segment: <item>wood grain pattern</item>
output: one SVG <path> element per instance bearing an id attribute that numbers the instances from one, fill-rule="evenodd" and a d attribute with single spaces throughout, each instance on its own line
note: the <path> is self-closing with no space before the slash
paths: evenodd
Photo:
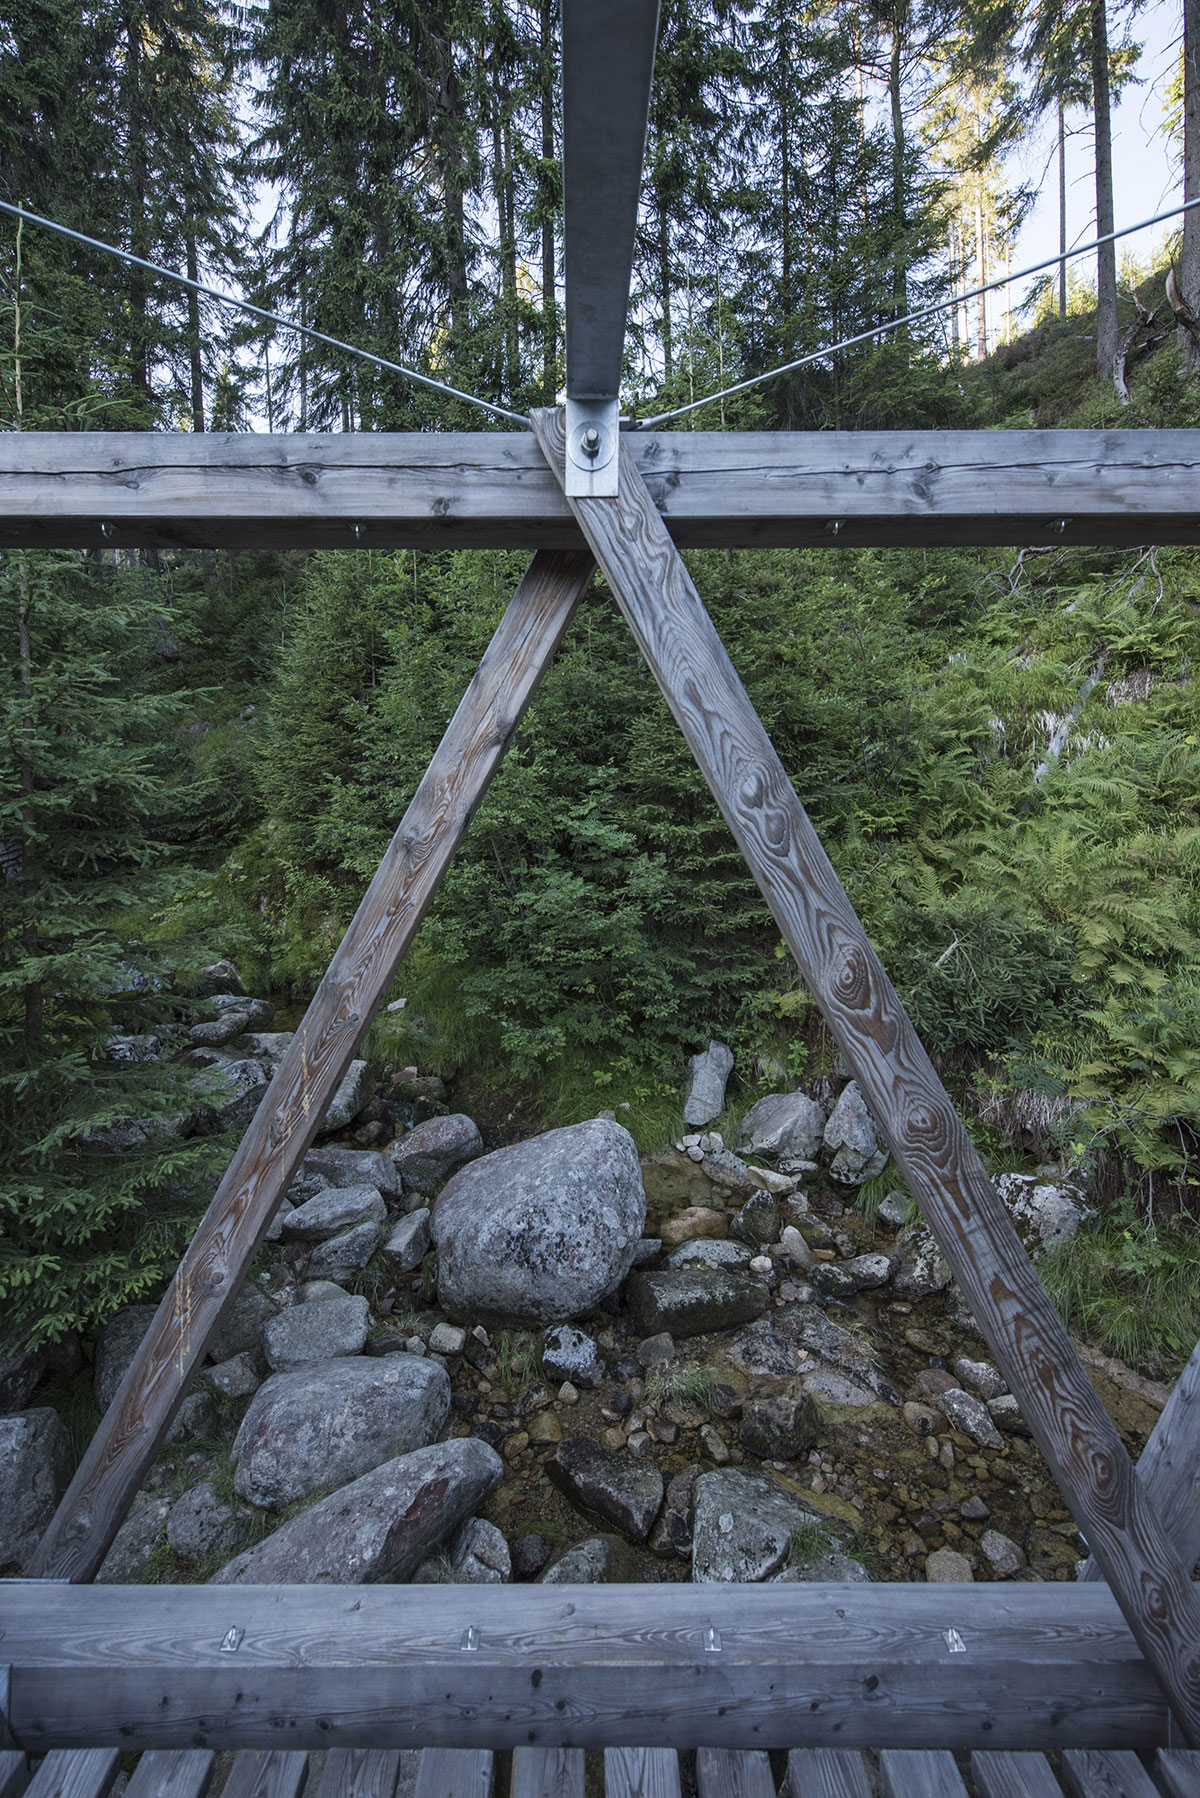
<path id="1" fill-rule="evenodd" d="M 1168 1741 L 1166 1704 L 1106 1585 L 797 1585 L 777 1586 L 444 1587 L 432 1602 L 422 1587 L 10 1587 L 5 1592 L 5 1650 L 13 1661 L 14 1730 L 30 1751 L 73 1746 L 270 1748 L 399 1747 L 651 1746 L 765 1749 L 815 1746 L 924 1748 L 1149 1748 Z M 718 1603 L 723 1650 L 707 1654 L 703 1639 Z M 231 1625 L 246 1632 L 235 1655 L 220 1650 Z M 479 1649 L 463 1655 L 462 1634 L 474 1625 Z M 956 1629 L 966 1652 L 951 1652 L 945 1632 Z"/>
<path id="2" fill-rule="evenodd" d="M 946 1751 L 895 1750 L 887 1749 L 880 1754 L 881 1785 L 884 1798 L 967 1798 L 967 1793 L 952 1754 Z"/>
<path id="3" fill-rule="evenodd" d="M 513 1751 L 509 1798 L 584 1798 L 585 1759 L 583 1750 L 564 1748 L 519 1748 Z"/>
<path id="4" fill-rule="evenodd" d="M 702 1747 L 697 1754 L 696 1770 L 699 1798 L 776 1798 L 776 1787 L 768 1755 L 764 1752 L 735 1751 Z"/>
<path id="5" fill-rule="evenodd" d="M 0 548 L 139 546 L 422 548 L 489 547 L 568 549 L 579 546 L 578 526 L 529 433 L 307 434 L 32 433 L 0 433 Z M 1200 431 L 1144 431 L 692 432 L 626 433 L 626 445 L 677 543 L 684 547 L 976 543 L 1195 542 L 1200 539 Z"/>
<path id="6" fill-rule="evenodd" d="M 1061 1798 L 1061 1790 L 1044 1756 L 1034 1753 L 978 1752 L 971 1755 L 971 1773 L 979 1798 Z"/>
<path id="7" fill-rule="evenodd" d="M 606 1748 L 604 1759 L 605 1789 L 606 1798 L 680 1798 L 681 1789 L 678 1756 L 674 1751 L 661 1748 L 619 1748 Z"/>
<path id="8" fill-rule="evenodd" d="M 413 1798 L 488 1798 L 492 1788 L 494 1754 L 488 1749 L 473 1749 L 428 1748 L 421 1752 Z"/>
<path id="9" fill-rule="evenodd" d="M 22 1753 L 12 1750 L 0 1752 L 0 1798 L 20 1798 L 26 1789 L 29 1777 L 27 1757 Z"/>
<path id="10" fill-rule="evenodd" d="M 536 556 L 508 608 L 271 1083 L 92 1442 L 30 1565 L 30 1575 L 83 1581 L 93 1577 L 144 1477 L 191 1378 L 264 1235 L 433 898 L 590 578 L 592 563 L 585 554 L 544 554 Z"/>
<path id="11" fill-rule="evenodd" d="M 308 1758 L 307 1753 L 275 1750 L 259 1750 L 237 1754 L 220 1798 L 298 1798 L 306 1777 Z"/>
<path id="12" fill-rule="evenodd" d="M 46 1756 L 27 1789 L 27 1798 L 105 1798 L 120 1771 L 118 1750 L 103 1747 L 52 1752 Z"/>
<path id="13" fill-rule="evenodd" d="M 1156 1773 L 1158 1781 L 1169 1798 L 1200 1798 L 1200 1755 L 1194 1751 L 1161 1750 L 1156 1758 Z"/>
<path id="14" fill-rule="evenodd" d="M 311 1776 L 305 1798 L 341 1798 L 394 1798 L 404 1758 L 403 1750 L 333 1749 L 326 1755 L 319 1782 L 313 1793 Z"/>
<path id="15" fill-rule="evenodd" d="M 1176 1547 L 1185 1566 L 1191 1571 L 1200 1559 L 1200 1347 L 1198 1343 L 1181 1374 L 1137 1463 L 1136 1473 Z M 1089 1557 L 1077 1576 L 1081 1580 L 1096 1580 L 1103 1577 L 1093 1557 Z"/>
<path id="16" fill-rule="evenodd" d="M 141 1756 L 126 1788 L 124 1798 L 204 1798 L 212 1779 L 215 1761 L 215 1753 L 205 1750 L 181 1750 L 173 1752 L 151 1751 Z"/>
<path id="17" fill-rule="evenodd" d="M 1161 1798 L 1161 1793 L 1134 1752 L 1107 1752 L 1095 1750 L 1071 1750 L 1064 1754 L 1062 1764 L 1066 1788 L 1073 1798 Z"/>
<path id="18" fill-rule="evenodd" d="M 788 1758 L 788 1782 L 791 1798 L 872 1798 L 871 1787 L 861 1756 L 857 1753 L 834 1749 L 802 1749 L 791 1752 Z"/>
<path id="19" fill-rule="evenodd" d="M 620 497 L 570 502 L 601 568 L 802 973 L 925 1217 L 1143 1651 L 1162 1683 L 1189 1744 L 1200 1744 L 1200 1603 L 1179 1556 L 1156 1514 L 992 1183 L 851 905 L 629 455 L 622 453 Z M 557 412 L 535 412 L 533 423 L 551 466 L 562 473 L 562 426 Z"/>

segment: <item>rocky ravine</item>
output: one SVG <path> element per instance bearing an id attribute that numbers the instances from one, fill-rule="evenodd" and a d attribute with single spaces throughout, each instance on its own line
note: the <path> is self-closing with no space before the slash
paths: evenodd
<path id="1" fill-rule="evenodd" d="M 364 1068 L 294 1181 L 253 1277 L 236 1297 L 158 1462 L 99 1574 L 103 1581 L 203 1578 L 224 1582 L 464 1581 L 1070 1578 L 1083 1548 L 1070 1518 L 928 1235 L 895 1194 L 870 1223 L 856 1206 L 859 1186 L 885 1166 L 885 1155 L 853 1081 L 828 1109 L 807 1093 L 773 1093 L 748 1113 L 741 1154 L 702 1127 L 721 1111 L 729 1057 L 717 1044 L 694 1061 L 686 1114 L 696 1125 L 669 1154 L 639 1160 L 630 1136 L 610 1115 L 486 1154 L 474 1123 L 443 1104 L 439 1083 L 407 1071 L 394 1086 L 425 1118 L 395 1136 Z M 38 1381 L 70 1370 L 69 1352 L 0 1362 L 0 1569 L 19 1572 L 71 1474 L 71 1443 L 58 1413 L 38 1400 Z M 1080 1222 L 1082 1198 L 1062 1181 L 1005 1175 L 999 1186 L 1034 1254 Z M 1105 1362 L 1093 1374 L 1130 1446 L 1139 1451 L 1166 1393 Z M 205 1056 L 269 1066 L 282 1039 L 249 1031 L 262 1001 L 217 1009 Z M 101 1408 L 111 1399 L 153 1309 L 131 1307 L 101 1334 L 90 1373 Z"/>

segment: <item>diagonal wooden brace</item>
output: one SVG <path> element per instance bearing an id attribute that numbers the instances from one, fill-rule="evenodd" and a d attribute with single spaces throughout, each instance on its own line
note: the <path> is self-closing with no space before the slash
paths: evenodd
<path id="1" fill-rule="evenodd" d="M 535 555 L 480 664 L 205 1216 L 32 1561 L 30 1575 L 84 1581 L 94 1577 L 200 1362 L 394 976 L 591 577 L 592 557 L 581 549 Z"/>
<path id="2" fill-rule="evenodd" d="M 1074 1349 L 952 1104 L 857 916 L 756 713 L 627 449 L 623 447 L 618 497 L 568 501 L 800 969 L 887 1140 L 1136 1638 L 1190 1744 L 1200 1747 L 1200 1599 Z M 531 421 L 549 464 L 562 481 L 564 457 L 561 417 L 555 411 L 537 411 Z"/>

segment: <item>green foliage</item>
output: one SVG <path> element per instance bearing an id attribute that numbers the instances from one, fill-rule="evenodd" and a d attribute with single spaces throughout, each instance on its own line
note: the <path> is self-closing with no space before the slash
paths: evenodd
<path id="1" fill-rule="evenodd" d="M 646 1397 L 649 1404 L 660 1405 L 673 1401 L 680 1401 L 711 1410 L 717 1382 L 713 1369 L 693 1361 L 671 1361 L 655 1367 L 649 1372 L 646 1382 Z"/>
<path id="2" fill-rule="evenodd" d="M 1055 1246 L 1039 1265 L 1043 1281 L 1065 1321 L 1132 1365 L 1153 1368 L 1172 1377 L 1178 1373 L 1200 1335 L 1200 1238 L 1187 1220 L 1176 1220 L 1159 1227 L 1141 1221 L 1128 1203 L 1114 1214 Z"/>

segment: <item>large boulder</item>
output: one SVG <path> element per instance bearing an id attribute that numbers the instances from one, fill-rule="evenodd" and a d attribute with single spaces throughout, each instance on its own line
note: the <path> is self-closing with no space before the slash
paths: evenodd
<path id="1" fill-rule="evenodd" d="M 367 1061 L 352 1060 L 327 1109 L 318 1134 L 331 1134 L 348 1126 L 373 1096 L 375 1085 Z"/>
<path id="2" fill-rule="evenodd" d="M 644 1541 L 661 1506 L 663 1495 L 663 1476 L 654 1464 L 607 1450 L 588 1437 L 581 1436 L 562 1441 L 545 1467 L 552 1480 L 579 1506 L 598 1515 L 635 1541 Z"/>
<path id="3" fill-rule="evenodd" d="M 94 1362 L 94 1388 L 97 1405 L 102 1413 L 107 1409 L 155 1316 L 157 1307 L 153 1305 L 129 1306 L 115 1313 L 103 1330 L 97 1344 Z"/>
<path id="4" fill-rule="evenodd" d="M 824 1108 L 804 1092 L 769 1094 L 754 1105 L 742 1121 L 742 1131 L 746 1152 L 775 1157 L 814 1161 L 822 1144 L 826 1118 Z"/>
<path id="5" fill-rule="evenodd" d="M 685 1121 L 690 1128 L 699 1128 L 716 1118 L 724 1108 L 726 1085 L 734 1064 L 733 1052 L 723 1043 L 710 1041 L 706 1050 L 691 1058 L 689 1065 L 689 1083 L 684 1109 Z"/>
<path id="6" fill-rule="evenodd" d="M 273 1371 L 282 1372 L 308 1365 L 361 1354 L 365 1345 L 370 1325 L 369 1304 L 364 1296 L 343 1295 L 303 1304 L 280 1313 L 267 1325 L 264 1340 L 266 1358 Z"/>
<path id="7" fill-rule="evenodd" d="M 417 1125 L 392 1149 L 392 1156 L 407 1188 L 424 1196 L 431 1196 L 455 1169 L 481 1156 L 483 1152 L 482 1138 L 474 1121 L 464 1113 L 432 1118 Z"/>
<path id="8" fill-rule="evenodd" d="M 875 1125 L 856 1081 L 851 1081 L 841 1094 L 826 1124 L 823 1139 L 825 1149 L 831 1155 L 830 1176 L 843 1184 L 863 1184 L 883 1172 L 888 1160 L 888 1149 L 879 1143 Z"/>
<path id="9" fill-rule="evenodd" d="M 720 1469 L 700 1475 L 694 1487 L 692 1578 L 696 1583 L 759 1582 L 777 1574 L 789 1559 L 797 1532 L 802 1538 L 811 1532 L 816 1511 L 766 1479 L 730 1469 Z"/>
<path id="10" fill-rule="evenodd" d="M 645 1220 L 645 1201 L 636 1149 L 630 1134 L 614 1122 L 598 1119 L 550 1132 L 485 1156 L 455 1173 L 443 1190 L 433 1211 L 432 1234 L 438 1257 L 440 1304 L 455 1317 L 509 1318 L 543 1325 L 583 1315 L 624 1279 L 634 1261 Z"/>
<path id="11" fill-rule="evenodd" d="M 55 1511 L 73 1473 L 74 1457 L 68 1432 L 56 1412 L 48 1407 L 39 1407 L 0 1419 L 0 1568 L 22 1569 Z"/>
<path id="12" fill-rule="evenodd" d="M 1055 1182 L 1017 1173 L 1000 1175 L 996 1183 L 999 1194 L 1017 1227 L 1027 1251 L 1036 1260 L 1050 1248 L 1074 1235 L 1081 1222 L 1093 1215 L 1078 1188 L 1066 1181 Z"/>
<path id="13" fill-rule="evenodd" d="M 432 1442 L 443 1428 L 449 1408 L 450 1388 L 446 1370 L 432 1358 L 400 1354 L 383 1357 L 340 1359 L 273 1375 L 257 1391 L 239 1428 L 232 1451 L 236 1464 L 235 1489 L 241 1497 L 259 1506 L 277 1509 L 326 1485 L 344 1483 L 389 1460 Z"/>
<path id="14" fill-rule="evenodd" d="M 407 1580 L 425 1558 L 482 1505 L 501 1480 L 503 1465 L 495 1451 L 477 1438 L 466 1437 L 419 1449 L 386 1462 L 291 1519 L 263 1542 L 237 1556 L 213 1578 L 213 1584 L 347 1584 Z"/>

